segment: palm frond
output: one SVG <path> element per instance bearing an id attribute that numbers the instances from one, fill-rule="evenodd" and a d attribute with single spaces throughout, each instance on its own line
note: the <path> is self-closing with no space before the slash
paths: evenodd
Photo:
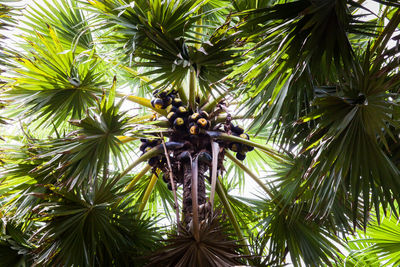
<path id="1" fill-rule="evenodd" d="M 376 220 L 372 221 L 364 234 L 360 234 L 361 238 L 350 240 L 350 244 L 358 248 L 358 250 L 354 250 L 355 253 L 360 260 L 360 262 L 365 261 L 381 266 L 394 266 L 399 264 L 400 260 L 399 239 L 400 241 L 398 220 L 393 216 L 382 218 L 381 222 Z"/>
<path id="2" fill-rule="evenodd" d="M 390 100 L 395 89 L 400 81 L 396 74 L 391 74 L 387 67 L 381 67 L 382 59 L 371 60 L 369 52 L 367 51 L 362 62 L 354 72 L 342 82 L 339 91 L 335 88 L 321 88 L 319 96 L 315 101 L 316 111 L 309 115 L 308 119 L 322 117 L 309 137 L 309 141 L 304 145 L 305 149 L 310 149 L 311 153 L 315 155 L 314 162 L 320 162 L 311 167 L 307 178 L 309 185 L 314 188 L 320 204 L 328 207 L 326 200 L 340 187 L 346 188 L 351 196 L 352 206 L 356 209 L 359 195 L 363 198 L 365 214 L 369 208 L 371 202 L 377 209 L 380 203 L 385 207 L 390 204 L 394 208 L 393 204 L 398 195 L 397 188 L 399 188 L 398 170 L 383 151 L 388 149 L 386 137 L 394 138 L 389 126 L 397 127 L 397 123 L 391 117 L 398 117 L 396 104 Z M 363 167 L 366 162 L 370 168 Z M 327 191 L 328 183 L 330 189 Z"/>
<path id="3" fill-rule="evenodd" d="M 43 2 L 47 8 L 45 8 L 42 4 L 32 3 L 27 9 L 23 22 L 24 26 L 19 28 L 26 33 L 34 36 L 37 32 L 51 40 L 48 28 L 52 27 L 57 33 L 59 40 L 65 48 L 79 53 L 93 48 L 93 39 L 91 31 L 89 28 L 88 21 L 82 11 L 82 7 L 78 5 L 77 1 L 71 0 L 54 1 L 52 0 L 44 0 Z"/>
<path id="4" fill-rule="evenodd" d="M 92 189 L 77 189 L 69 192 L 60 188 L 50 187 L 51 193 L 42 196 L 48 201 L 35 207 L 43 226 L 31 239 L 39 244 L 35 261 L 42 264 L 57 266 L 71 265 L 88 266 L 106 264 L 110 266 L 143 266 L 140 258 L 146 251 L 150 251 L 157 246 L 156 240 L 160 238 L 154 226 L 155 221 L 146 220 L 138 218 L 132 207 L 128 207 L 126 202 L 121 202 L 122 196 L 119 192 L 119 188 L 114 186 L 115 180 L 108 181 L 104 180 Z"/>
<path id="5" fill-rule="evenodd" d="M 269 201 L 259 201 L 258 208 L 266 215 L 259 223 L 261 230 L 259 233 L 260 241 L 265 244 L 262 252 L 267 253 L 263 255 L 263 262 L 271 262 L 275 264 L 284 264 L 289 256 L 294 266 L 302 266 L 302 262 L 308 265 L 317 265 L 325 263 L 329 263 L 331 259 L 339 260 L 337 251 L 334 244 L 339 242 L 336 236 L 317 221 L 310 220 L 307 204 L 299 201 L 290 206 L 282 208 L 280 205 L 274 205 Z"/>
<path id="6" fill-rule="evenodd" d="M 16 225 L 11 222 L 7 222 L 3 217 L 0 225 L 2 229 L 0 236 L 0 265 L 5 266 L 19 267 L 22 266 L 30 266 L 33 262 L 31 254 L 35 247 L 28 241 L 29 237 L 27 233 L 27 229 L 23 229 L 23 225 Z"/>
<path id="7" fill-rule="evenodd" d="M 64 47 L 60 41 L 56 32 L 53 28 L 48 28 L 48 33 L 51 37 L 50 39 L 38 33 L 36 35 L 34 41 L 26 40 L 30 46 L 25 55 L 21 54 L 13 60 L 18 66 L 12 70 L 11 78 L 6 88 L 8 89 L 5 94 L 8 100 L 13 101 L 14 107 L 14 113 L 20 113 L 24 116 L 29 116 L 34 120 L 38 120 L 39 124 L 48 123 L 50 119 L 54 125 L 57 126 L 69 119 L 80 119 L 86 109 L 94 104 L 96 96 L 101 95 L 102 87 L 106 84 L 101 72 L 98 67 L 101 62 L 91 54 L 76 54 L 68 47 Z"/>
<path id="8" fill-rule="evenodd" d="M 119 112 L 122 101 L 114 105 L 115 86 L 107 100 L 104 95 L 102 101 L 97 104 L 97 108 L 89 109 L 85 118 L 81 120 L 76 120 L 70 121 L 73 125 L 77 126 L 79 130 L 74 131 L 66 137 L 43 142 L 38 145 L 46 148 L 45 152 L 38 156 L 41 158 L 52 158 L 36 170 L 40 173 L 51 173 L 56 171 L 60 184 L 68 185 L 71 188 L 80 184 L 87 179 L 93 183 L 93 177 L 96 177 L 98 173 L 102 172 L 106 174 L 110 171 L 109 164 L 112 158 L 122 160 L 121 156 L 122 152 L 121 148 L 122 142 L 117 138 L 130 130 L 130 126 L 126 112 Z M 55 163 L 58 167 L 56 169 L 52 168 Z"/>
<path id="9" fill-rule="evenodd" d="M 215 214 L 207 219 L 200 227 L 200 239 L 197 243 L 192 232 L 183 227 L 179 226 L 176 232 L 172 232 L 165 241 L 166 245 L 150 257 L 150 262 L 147 266 L 175 266 L 179 267 L 188 266 L 197 266 L 201 267 L 212 266 L 231 266 L 240 264 L 240 258 L 239 247 L 234 239 L 228 235 L 232 231 L 228 225 L 224 223 L 219 214 Z"/>

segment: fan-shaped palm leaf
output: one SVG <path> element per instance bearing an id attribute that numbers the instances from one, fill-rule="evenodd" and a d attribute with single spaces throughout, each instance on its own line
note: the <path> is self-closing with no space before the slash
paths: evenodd
<path id="1" fill-rule="evenodd" d="M 68 192 L 62 189 L 50 187 L 51 193 L 42 195 L 47 201 L 35 207 L 40 219 L 44 224 L 31 240 L 39 243 L 37 262 L 57 266 L 69 265 L 90 266 L 101 264 L 106 264 L 110 266 L 142 266 L 136 257 L 143 255 L 145 251 L 155 248 L 159 237 L 154 226 L 154 222 L 137 218 L 136 214 L 132 208 L 127 207 L 127 203 L 121 202 L 122 196 L 117 187 L 113 186 L 116 182 L 103 180 L 91 189 L 79 189 Z"/>
<path id="2" fill-rule="evenodd" d="M 27 41 L 30 45 L 27 56 L 21 55 L 15 59 L 19 66 L 13 70 L 13 77 L 7 87 L 8 89 L 6 93 L 9 100 L 13 101 L 14 105 L 21 110 L 25 116 L 31 116 L 40 123 L 44 123 L 51 119 L 53 124 L 57 126 L 69 118 L 79 119 L 83 113 L 87 108 L 95 103 L 95 97 L 101 95 L 101 87 L 105 85 L 104 78 L 98 67 L 100 63 L 98 59 L 94 58 L 92 54 L 78 55 L 71 51 L 69 47 L 64 47 L 57 36 L 53 28 L 48 28 L 48 32 L 51 37 L 50 39 L 38 33 L 36 34 L 35 41 Z"/>

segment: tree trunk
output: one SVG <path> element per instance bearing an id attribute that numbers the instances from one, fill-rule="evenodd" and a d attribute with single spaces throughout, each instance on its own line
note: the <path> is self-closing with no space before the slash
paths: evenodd
<path id="1" fill-rule="evenodd" d="M 183 209 L 184 221 L 185 225 L 188 225 L 192 219 L 193 214 L 192 212 L 193 208 L 192 203 L 192 196 L 191 192 L 192 188 L 192 180 L 191 167 L 190 163 L 184 164 L 184 170 L 183 193 Z M 198 206 L 202 205 L 206 203 L 205 179 L 205 174 L 208 168 L 205 164 L 199 162 L 198 171 Z M 199 213 L 199 223 L 204 219 L 204 213 Z"/>

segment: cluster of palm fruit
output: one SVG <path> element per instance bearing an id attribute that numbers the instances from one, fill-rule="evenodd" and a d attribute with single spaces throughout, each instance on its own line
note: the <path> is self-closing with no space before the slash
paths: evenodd
<path id="1" fill-rule="evenodd" d="M 182 101 L 178 96 L 178 91 L 163 92 L 155 91 L 151 104 L 154 108 L 166 110 L 167 118 L 170 125 L 170 129 L 166 134 L 169 140 L 165 144 L 170 147 L 169 150 L 170 167 L 168 166 L 166 156 L 162 154 L 153 157 L 148 160 L 148 164 L 153 167 L 153 170 L 159 169 L 164 173 L 163 178 L 169 189 L 172 190 L 171 181 L 168 174 L 171 166 L 173 173 L 173 182 L 177 186 L 183 183 L 183 174 L 182 163 L 184 162 L 194 154 L 199 156 L 199 161 L 207 165 L 211 165 L 211 133 L 227 133 L 245 139 L 249 140 L 249 135 L 245 133 L 243 129 L 230 123 L 230 119 L 224 122 L 218 122 L 216 115 L 219 111 L 211 113 L 211 117 L 205 110 L 200 109 L 195 111 L 184 105 Z M 236 142 L 230 142 L 219 140 L 220 147 L 228 148 L 236 153 L 237 160 L 244 160 L 247 152 L 253 150 L 254 147 Z M 141 139 L 142 143 L 140 149 L 144 153 L 161 144 L 161 138 L 155 135 L 154 138 L 146 139 Z"/>
<path id="2" fill-rule="evenodd" d="M 181 131 L 185 131 L 192 135 L 198 135 L 201 129 L 208 130 L 210 127 L 209 114 L 205 111 L 193 112 L 183 105 L 182 100 L 176 96 L 177 91 L 171 91 L 170 93 L 162 92 L 156 92 L 155 94 L 156 98 L 151 101 L 152 107 L 159 109 L 165 109 L 167 112 L 167 118 L 171 125 L 175 130 Z"/>
<path id="3" fill-rule="evenodd" d="M 239 160 L 244 160 L 246 157 L 246 153 L 253 150 L 254 148 L 255 147 L 236 142 L 232 142 L 228 144 L 229 149 L 236 153 L 236 158 Z M 244 133 L 244 129 L 238 126 L 234 126 L 231 122 L 230 126 L 231 132 L 234 136 L 238 136 L 238 137 L 249 140 L 249 135 L 246 133 Z"/>
<path id="4" fill-rule="evenodd" d="M 145 138 L 142 138 L 140 139 L 142 143 L 140 147 L 140 149 L 143 153 L 143 154 L 147 152 L 156 146 L 161 144 L 162 143 L 161 139 L 157 138 L 153 138 L 149 139 Z M 154 157 L 153 157 L 148 160 L 148 164 L 153 167 L 157 166 L 158 164 L 162 164 L 166 162 L 166 158 L 161 155 L 159 155 Z"/>

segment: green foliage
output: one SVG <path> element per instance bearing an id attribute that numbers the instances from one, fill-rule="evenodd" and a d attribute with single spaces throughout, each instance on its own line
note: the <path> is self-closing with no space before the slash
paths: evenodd
<path id="1" fill-rule="evenodd" d="M 85 118 L 77 121 L 71 121 L 72 124 L 78 127 L 78 130 L 74 131 L 66 137 L 52 140 L 39 144 L 41 147 L 45 148 L 45 152 L 37 157 L 50 159 L 38 169 L 37 172 L 52 174 L 55 170 L 59 182 L 72 188 L 72 187 L 81 185 L 84 181 L 93 183 L 95 178 L 102 170 L 105 175 L 109 170 L 109 165 L 111 161 L 111 155 L 116 159 L 121 159 L 121 143 L 118 138 L 129 130 L 130 126 L 124 112 L 119 112 L 122 101 L 117 105 L 113 105 L 113 95 L 109 95 L 112 96 L 107 100 L 104 96 L 102 101 L 95 108 L 89 109 Z M 56 163 L 58 167 L 54 169 Z"/>
<path id="2" fill-rule="evenodd" d="M 2 228 L 2 232 L 0 234 L 0 263 L 2 266 L 23 267 L 31 266 L 32 262 L 32 258 L 30 254 L 33 252 L 34 246 L 28 241 L 29 237 L 24 230 L 22 225 L 15 225 L 10 222 L 6 222 L 2 221 L 1 224 Z"/>
<path id="3" fill-rule="evenodd" d="M 376 220 L 372 221 L 365 233 L 360 233 L 358 237 L 365 237 L 357 239 L 351 240 L 350 239 L 349 246 L 355 256 L 353 260 L 356 264 L 365 264 L 365 266 L 394 266 L 398 265 L 400 261 L 399 238 L 399 229 L 398 220 L 392 216 L 388 216 L 379 221 Z"/>
<path id="4" fill-rule="evenodd" d="M 165 241 L 166 245 L 159 250 L 151 257 L 150 262 L 147 266 L 175 266 L 179 267 L 188 266 L 230 266 L 240 264 L 238 251 L 239 247 L 234 239 L 227 237 L 227 233 L 232 232 L 228 224 L 223 223 L 223 219 L 219 213 L 210 216 L 209 220 L 201 226 L 200 230 L 201 234 L 201 239 L 198 243 L 194 239 L 193 233 L 178 225 L 178 229 L 174 232 L 170 233 L 168 237 Z"/>
<path id="5" fill-rule="evenodd" d="M 118 187 L 114 186 L 115 180 L 111 179 L 110 181 L 104 180 L 92 188 L 74 190 L 69 192 L 60 188 L 48 187 L 49 193 L 42 196 L 46 201 L 35 208 L 38 214 L 38 221 L 45 223 L 35 235 L 35 240 L 38 244 L 38 254 L 36 262 L 56 266 L 92 266 L 97 265 L 118 266 L 142 266 L 136 257 L 140 256 L 156 247 L 157 241 L 160 237 L 156 232 L 154 225 L 155 221 L 146 220 L 138 218 L 132 207 L 128 207 L 126 202 L 121 202 L 122 196 Z"/>
<path id="6" fill-rule="evenodd" d="M 30 45 L 26 48 L 27 55 L 19 55 L 15 60 L 17 67 L 13 69 L 13 77 L 10 82 L 10 89 L 6 93 L 7 99 L 15 104 L 18 111 L 27 117 L 31 116 L 35 120 L 39 120 L 39 124 L 43 124 L 48 125 L 50 120 L 54 126 L 58 126 L 70 118 L 79 119 L 87 108 L 95 103 L 95 97 L 101 94 L 101 87 L 105 85 L 102 74 L 97 67 L 100 64 L 92 53 L 84 54 L 77 54 L 63 46 L 53 28 L 48 28 L 48 32 L 50 39 L 38 33 L 36 35 L 33 40 L 25 40 Z"/>
<path id="7" fill-rule="evenodd" d="M 399 118 L 398 95 L 400 86 L 398 45 L 392 45 L 399 40 L 400 8 L 396 1 L 375 1 L 381 9 L 370 11 L 365 1 L 257 0 L 187 0 L 89 0 L 46 1 L 28 4 L 18 28 L 22 32 L 14 51 L 1 49 L 2 81 L 0 124 L 14 122 L 1 132 L 0 164 L 0 218 L 4 221 L 0 238 L 0 265 L 21 266 L 143 266 L 148 263 L 155 266 L 213 266 L 245 264 L 253 266 L 281 266 L 289 261 L 296 266 L 342 265 L 375 266 L 399 264 L 397 220 L 400 184 Z M 198 233 L 192 211 L 188 215 L 180 209 L 180 202 L 195 205 L 191 197 L 201 194 L 191 190 L 195 169 L 189 170 L 184 166 L 196 166 L 204 172 L 196 178 L 216 181 L 217 188 L 206 183 L 206 195 L 218 195 L 215 200 L 206 198 Z M 0 6 L 0 29 L 5 29 L 17 22 L 15 10 L 3 2 Z M 189 135 L 190 114 L 208 111 L 205 127 Z M 248 155 L 242 163 L 229 153 L 227 144 L 236 142 Z M 346 238 L 361 228 L 365 229 L 367 237 L 347 243 L 340 238 Z M 155 146 L 141 147 L 143 154 L 139 155 L 139 138 L 158 138 Z M 231 125 L 245 126 L 251 140 L 235 135 Z M 181 130 L 166 118 L 170 111 L 181 118 Z M 163 242 L 159 225 L 172 224 L 172 230 Z M 155 107 L 147 97 L 150 92 L 167 104 Z M 252 183 L 251 196 L 244 197 L 237 192 Z M 350 254 L 342 256 L 336 245 L 347 246 Z M 210 155 L 197 164 L 197 152 Z M 192 220 L 184 226 L 179 223 L 181 215 Z M 223 207 L 222 217 L 212 211 L 212 207 Z M 187 188 L 171 192 L 172 185 Z M 142 164 L 153 159 L 153 167 Z M 149 255 L 162 244 L 158 254 Z M 211 149 L 217 143 L 220 151 Z"/>
<path id="8" fill-rule="evenodd" d="M 38 33 L 50 39 L 52 39 L 48 29 L 50 26 L 56 31 L 60 41 L 66 49 L 79 53 L 93 48 L 93 39 L 91 31 L 88 24 L 88 20 L 84 15 L 81 8 L 76 1 L 70 0 L 64 0 L 55 2 L 44 0 L 45 7 L 40 4 L 31 5 L 28 10 L 29 16 L 28 14 L 24 20 L 24 27 L 21 29 L 31 35 Z"/>

